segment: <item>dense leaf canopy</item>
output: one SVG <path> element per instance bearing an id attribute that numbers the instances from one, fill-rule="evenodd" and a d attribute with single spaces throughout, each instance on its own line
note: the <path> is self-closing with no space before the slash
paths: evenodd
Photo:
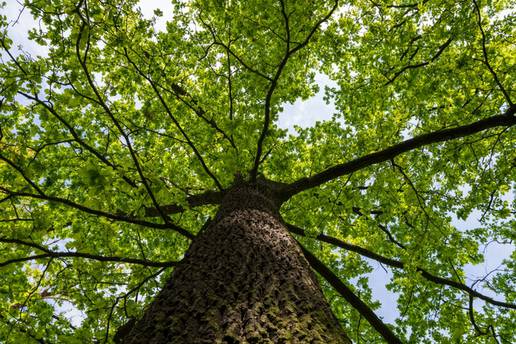
<path id="1" fill-rule="evenodd" d="M 347 285 L 374 311 L 383 303 L 373 297 L 371 286 L 384 285 L 398 297 L 397 319 L 388 326 L 405 343 L 514 343 L 516 289 L 514 256 L 476 280 L 465 274 L 464 267 L 483 262 L 485 246 L 512 243 L 515 235 L 514 191 L 516 176 L 515 104 L 516 59 L 515 12 L 509 0 L 440 0 L 264 1 L 174 1 L 171 12 L 156 11 L 153 19 L 143 17 L 136 1 L 27 0 L 23 6 L 36 18 L 37 26 L 28 37 L 49 50 L 42 56 L 23 51 L 12 38 L 10 18 L 0 17 L 0 341 L 10 343 L 72 343 L 111 342 L 116 329 L 132 317 L 139 317 L 206 221 L 215 214 L 220 197 L 238 175 L 252 181 L 263 177 L 283 184 L 285 202 L 280 211 L 289 228 L 307 251 L 309 260 L 319 273 L 329 304 L 354 342 L 381 342 L 381 334 L 363 311 L 357 311 L 342 294 Z M 337 109 L 312 127 L 287 130 L 277 125 L 285 104 L 312 97 L 320 90 L 315 77 L 323 75 L 333 81 L 325 90 L 325 99 Z M 369 274 L 379 263 L 391 272 L 382 281 Z M 161 15 L 168 20 L 165 30 L 157 30 L 153 24 Z M 75 313 L 83 320 L 70 322 Z"/>

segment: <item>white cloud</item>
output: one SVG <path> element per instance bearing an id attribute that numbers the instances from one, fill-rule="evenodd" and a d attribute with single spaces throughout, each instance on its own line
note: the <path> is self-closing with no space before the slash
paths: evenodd
<path id="1" fill-rule="evenodd" d="M 141 11 L 145 19 L 151 19 L 154 15 L 154 10 L 159 9 L 163 14 L 163 16 L 157 18 L 154 27 L 158 31 L 166 31 L 166 22 L 172 19 L 171 12 L 172 14 L 172 5 L 171 1 L 163 0 L 140 0 L 137 6 L 140 7 Z"/>
<path id="2" fill-rule="evenodd" d="M 5 8 L 0 8 L 0 14 L 6 16 L 8 24 L 7 33 L 8 37 L 13 40 L 13 48 L 9 51 L 16 57 L 24 52 L 34 56 L 48 56 L 48 47 L 39 45 L 33 41 L 29 40 L 28 35 L 29 30 L 34 29 L 44 28 L 44 24 L 40 22 L 35 21 L 28 8 L 24 7 L 19 1 L 7 1 Z M 5 60 L 7 54 L 2 49 L 1 53 L 2 58 Z"/>
<path id="3" fill-rule="evenodd" d="M 278 124 L 279 128 L 288 129 L 290 134 L 295 134 L 294 125 L 295 125 L 305 128 L 313 126 L 318 121 L 329 120 L 336 111 L 334 104 L 326 104 L 323 98 L 325 86 L 335 86 L 335 82 L 331 81 L 328 76 L 321 74 L 317 74 L 315 80 L 318 84 L 320 88 L 319 92 L 314 96 L 306 100 L 298 100 L 292 104 L 287 103 L 283 105 L 283 111 L 279 115 Z"/>

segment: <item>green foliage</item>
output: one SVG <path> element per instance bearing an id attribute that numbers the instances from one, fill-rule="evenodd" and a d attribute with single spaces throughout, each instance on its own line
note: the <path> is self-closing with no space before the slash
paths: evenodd
<path id="1" fill-rule="evenodd" d="M 271 85 L 289 49 L 301 47 L 286 59 L 269 100 L 271 121 L 265 137 L 260 173 L 272 180 L 288 183 L 425 133 L 472 123 L 507 111 L 516 97 L 515 9 L 510 1 L 350 1 L 340 4 L 327 21 L 316 26 L 333 9 L 330 1 L 173 1 L 171 13 L 156 9 L 152 19 L 144 18 L 135 1 L 109 1 L 27 0 L 24 5 L 40 25 L 30 31 L 27 38 L 49 50 L 41 57 L 19 51 L 8 18 L 0 14 L 0 263 L 45 253 L 34 246 L 4 241 L 10 239 L 33 243 L 56 252 L 80 252 L 109 257 L 129 257 L 161 262 L 181 260 L 190 240 L 176 232 L 128 222 L 127 217 L 161 225 L 164 219 L 146 217 L 145 209 L 167 204 L 180 204 L 188 210 L 171 216 L 171 222 L 195 234 L 216 210 L 214 206 L 188 208 L 187 196 L 230 186 L 237 172 L 246 175 L 253 167 Z M 468 294 L 423 278 L 417 267 L 470 286 L 463 267 L 484 262 L 483 248 L 493 242 L 512 243 L 515 237 L 516 142 L 514 128 L 502 127 L 418 148 L 295 195 L 281 207 L 284 220 L 306 229 L 307 237 L 298 238 L 376 311 L 383 301 L 373 299 L 371 283 L 384 284 L 397 295 L 399 317 L 392 326 L 397 334 L 411 343 L 515 343 L 515 312 L 480 301 L 470 311 Z M 130 318 L 139 316 L 170 274 L 172 269 L 71 257 L 44 257 L 0 265 L 0 342 L 29 343 L 37 341 L 69 343 L 111 342 L 116 329 Z M 284 105 L 315 96 L 320 86 L 314 81 L 317 74 L 326 74 L 336 85 L 326 88 L 325 98 L 337 107 L 329 119 L 290 134 L 276 123 Z M 380 335 L 323 280 L 323 289 L 337 316 L 353 340 L 370 343 L 381 342 Z M 370 273 L 377 264 L 356 254 L 313 240 L 320 232 L 405 263 L 405 269 L 392 269 L 391 281 L 370 281 Z M 474 282 L 495 299 L 516 302 L 514 255 L 483 281 Z M 153 25 L 160 16 L 167 20 L 166 30 L 156 30 Z M 58 312 L 64 308 L 84 320 L 71 324 L 70 313 Z M 108 213 L 111 217 L 90 212 L 83 207 Z M 457 228 L 458 220 L 466 220 L 467 228 Z"/>

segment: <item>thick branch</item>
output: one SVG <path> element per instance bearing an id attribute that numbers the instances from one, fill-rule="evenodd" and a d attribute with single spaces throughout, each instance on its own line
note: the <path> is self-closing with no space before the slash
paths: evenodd
<path id="1" fill-rule="evenodd" d="M 205 205 L 216 204 L 220 204 L 224 193 L 215 191 L 208 191 L 201 194 L 196 195 L 192 195 L 186 198 L 189 207 L 195 207 Z M 176 204 L 170 204 L 168 205 L 161 206 L 162 211 L 166 214 L 173 214 L 182 212 L 186 210 L 182 205 Z M 157 209 L 148 207 L 149 208 L 145 208 L 145 217 L 152 217 L 159 216 Z"/>
<path id="2" fill-rule="evenodd" d="M 405 265 L 403 262 L 380 255 L 359 246 L 353 245 L 336 238 L 322 234 L 318 234 L 314 239 L 334 245 L 349 251 L 357 253 L 365 257 L 372 259 L 389 266 L 396 268 L 404 269 Z M 471 296 L 476 297 L 494 305 L 514 309 L 516 309 L 516 304 L 494 300 L 490 297 L 482 294 L 464 284 L 445 278 L 436 276 L 417 266 L 417 271 L 421 273 L 421 276 L 430 281 L 437 284 L 449 286 L 463 291 L 467 293 Z M 286 225 L 290 232 L 302 236 L 306 236 L 305 230 L 290 224 L 286 224 Z"/>
<path id="3" fill-rule="evenodd" d="M 315 187 L 344 175 L 349 174 L 375 164 L 390 160 L 403 153 L 431 144 L 446 141 L 471 135 L 487 129 L 498 127 L 509 127 L 516 124 L 516 118 L 514 115 L 516 111 L 516 106 L 511 106 L 504 114 L 491 117 L 469 124 L 453 128 L 441 130 L 421 135 L 392 146 L 383 150 L 363 156 L 348 162 L 331 167 L 313 176 L 302 178 L 286 186 L 283 192 L 283 198 L 286 200 L 298 193 Z"/>
<path id="4" fill-rule="evenodd" d="M 173 230 L 190 239 L 194 239 L 194 235 L 182 228 L 172 223 L 159 224 L 123 215 L 119 215 L 105 212 L 100 210 L 89 208 L 83 205 L 74 202 L 67 199 L 54 196 L 35 194 L 24 192 L 20 192 L 12 191 L 0 186 L 0 190 L 8 195 L 16 197 L 26 197 L 35 199 L 39 199 L 50 202 L 61 204 L 81 211 L 90 214 L 114 220 L 143 226 L 151 228 Z"/>
<path id="5" fill-rule="evenodd" d="M 40 259 L 53 258 L 65 258 L 69 257 L 78 258 L 82 258 L 104 262 L 114 262 L 132 264 L 137 264 L 152 267 L 170 267 L 177 266 L 178 262 L 174 261 L 166 262 L 159 262 L 133 258 L 113 256 L 103 256 L 79 252 L 58 252 L 47 250 L 45 250 L 46 253 L 24 257 L 16 258 L 1 262 L 0 263 L 0 267 L 15 263 Z M 0 242 L 9 242 L 4 239 L 0 238 Z"/>
<path id="6" fill-rule="evenodd" d="M 333 288 L 354 308 L 361 314 L 382 337 L 389 343 L 401 344 L 402 342 L 380 318 L 372 311 L 370 307 L 366 304 L 327 267 L 316 257 L 302 246 L 300 245 L 303 252 L 306 258 L 314 270 L 318 272 L 324 279 L 328 281 Z"/>

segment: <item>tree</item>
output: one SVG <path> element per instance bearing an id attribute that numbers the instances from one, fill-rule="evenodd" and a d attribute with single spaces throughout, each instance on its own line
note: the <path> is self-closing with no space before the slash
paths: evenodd
<path id="1" fill-rule="evenodd" d="M 9 36 L 10 22 L 1 16 L 0 100 L 0 338 L 7 343 L 163 342 L 198 336 L 207 342 L 290 342 L 381 342 L 446 343 L 450 342 L 509 343 L 516 341 L 514 258 L 473 282 L 464 272 L 468 264 L 481 264 L 487 245 L 511 244 L 514 238 L 515 124 L 515 67 L 514 10 L 509 1 L 309 1 L 174 1 L 170 14 L 156 10 L 153 19 L 144 19 L 135 1 L 26 1 L 24 6 L 40 23 L 28 37 L 49 50 L 47 56 L 34 56 L 19 49 Z M 308 128 L 296 127 L 294 133 L 277 125 L 285 104 L 317 95 L 319 75 L 325 75 L 335 83 L 325 87 L 325 99 L 337 108 L 333 116 Z M 396 323 L 386 324 L 376 313 L 383 300 L 374 301 L 371 286 L 383 284 L 396 295 L 398 304 Z M 378 263 L 390 272 L 390 280 L 370 280 L 371 267 Z M 161 15 L 169 19 L 164 31 L 152 25 Z M 63 308 L 81 314 L 82 322 L 72 322 Z"/>

